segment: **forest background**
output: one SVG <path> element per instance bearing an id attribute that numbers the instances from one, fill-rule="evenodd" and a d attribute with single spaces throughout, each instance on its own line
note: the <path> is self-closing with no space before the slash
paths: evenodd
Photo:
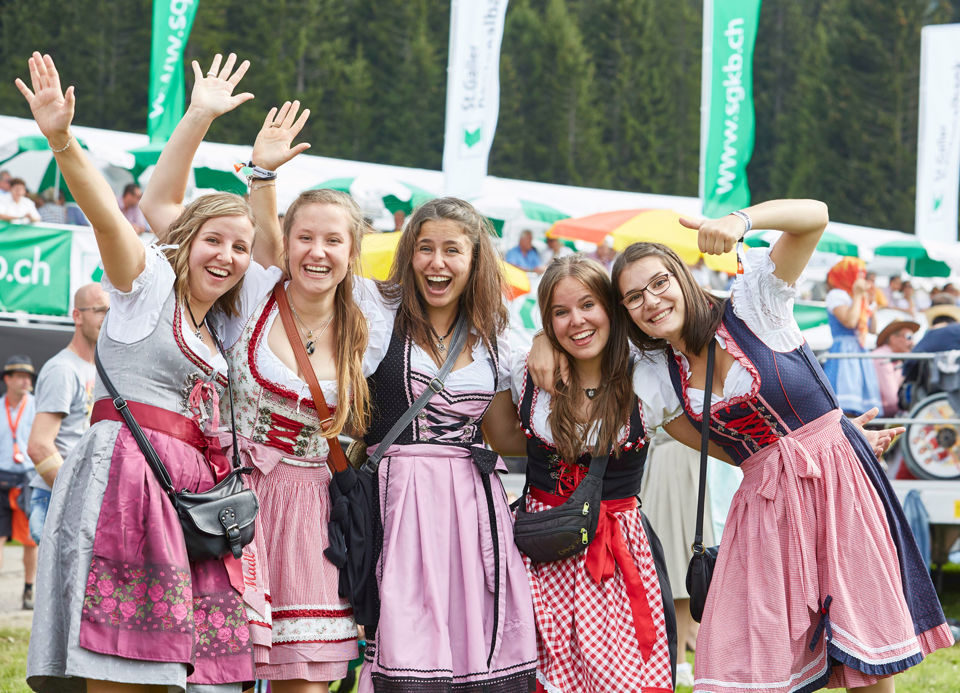
<path id="1" fill-rule="evenodd" d="M 509 0 L 501 58 L 501 109 L 490 161 L 490 175 L 593 187 L 690 196 L 698 195 L 702 2 L 698 0 Z M 915 200 L 920 34 L 923 25 L 960 21 L 960 4 L 939 0 L 763 0 L 754 66 L 757 145 L 747 173 L 754 201 L 787 196 L 825 199 L 834 220 L 913 232 Z M 450 0 L 276 0 L 266 3 L 232 0 L 200 0 L 186 55 L 188 93 L 193 83 L 188 61 L 197 57 L 206 68 L 213 53 L 234 51 L 254 64 L 242 85 L 257 101 L 214 123 L 208 140 L 251 144 L 268 106 L 298 97 L 313 113 L 302 139 L 313 143 L 312 154 L 432 169 L 441 169 Z M 77 86 L 77 124 L 136 132 L 146 131 L 152 0 L 30 0 L 0 0 L 0 114 L 29 117 L 28 109 L 13 84 L 33 49 L 53 54 L 66 82 Z"/>

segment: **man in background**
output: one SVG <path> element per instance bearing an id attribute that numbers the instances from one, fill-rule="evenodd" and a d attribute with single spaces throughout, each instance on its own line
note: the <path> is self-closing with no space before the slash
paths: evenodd
<path id="1" fill-rule="evenodd" d="M 506 254 L 505 258 L 507 262 L 529 272 L 535 272 L 542 265 L 541 260 L 538 250 L 533 246 L 532 235 L 532 231 L 528 230 L 523 230 L 520 235 L 518 245 L 510 249 Z"/>
<path id="2" fill-rule="evenodd" d="M 27 517 L 20 504 L 21 497 L 30 479 L 35 473 L 26 455 L 27 443 L 35 413 L 35 402 L 31 393 L 35 371 L 31 359 L 24 355 L 14 355 L 5 362 L 3 369 L 5 421 L 0 422 L 0 564 L 2 564 L 2 548 L 9 537 L 23 544 L 24 586 L 22 601 L 23 609 L 32 610 L 34 605 L 33 585 L 37 567 L 37 544 L 30 538 Z"/>
<path id="3" fill-rule="evenodd" d="M 63 460 L 88 427 L 93 401 L 93 387 L 95 379 L 94 353 L 100 329 L 109 306 L 109 297 L 98 284 L 87 284 L 78 289 L 74 298 L 73 318 L 75 325 L 74 335 L 67 347 L 56 354 L 41 369 L 36 388 L 36 415 L 29 439 L 27 452 L 34 464 L 38 475 L 31 484 L 33 490 L 30 506 L 30 534 L 36 541 L 40 540 L 49 502 L 51 489 Z"/>
<path id="4" fill-rule="evenodd" d="M 130 183 L 125 186 L 121 196 L 118 201 L 121 212 L 134 228 L 138 235 L 150 230 L 148 222 L 140 209 L 139 204 L 142 194 L 141 188 L 136 183 Z"/>

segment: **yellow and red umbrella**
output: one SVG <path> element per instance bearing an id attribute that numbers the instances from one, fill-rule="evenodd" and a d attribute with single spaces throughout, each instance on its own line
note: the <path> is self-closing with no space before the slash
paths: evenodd
<path id="1" fill-rule="evenodd" d="M 655 209 L 632 209 L 600 213 L 578 218 L 571 218 L 558 221 L 549 230 L 548 235 L 566 239 L 581 240 L 596 244 L 603 243 L 608 236 L 613 240 L 613 248 L 619 252 L 631 244 L 638 241 L 657 242 L 671 247 L 686 264 L 695 265 L 702 256 L 709 268 L 733 274 L 737 271 L 736 254 L 732 251 L 722 255 L 703 255 L 698 248 L 696 231 L 682 226 L 679 222 L 680 214 L 671 210 Z"/>
<path id="2" fill-rule="evenodd" d="M 381 280 L 386 279 L 390 271 L 402 231 L 383 233 L 372 233 L 365 235 L 362 242 L 360 262 L 362 276 Z M 509 301 L 530 291 L 530 285 L 528 276 L 524 271 L 501 260 L 501 267 L 506 283 L 504 291 Z"/>

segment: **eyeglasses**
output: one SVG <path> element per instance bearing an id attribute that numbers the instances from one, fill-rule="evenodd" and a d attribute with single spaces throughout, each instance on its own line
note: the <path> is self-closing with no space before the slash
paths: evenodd
<path id="1" fill-rule="evenodd" d="M 673 273 L 665 273 L 655 277 L 644 287 L 640 289 L 632 291 L 623 298 L 620 302 L 629 310 L 633 310 L 640 307 L 644 304 L 644 295 L 646 291 L 655 296 L 664 293 L 670 286 L 670 278 Z"/>
<path id="2" fill-rule="evenodd" d="M 101 306 L 96 306 L 92 307 L 87 307 L 77 308 L 77 310 L 83 312 L 87 311 L 91 311 L 98 315 L 105 315 L 109 311 L 109 307 Z"/>

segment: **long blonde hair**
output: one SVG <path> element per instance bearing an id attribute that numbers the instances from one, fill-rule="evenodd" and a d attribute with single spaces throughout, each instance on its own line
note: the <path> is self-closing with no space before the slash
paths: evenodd
<path id="1" fill-rule="evenodd" d="M 424 301 L 417 287 L 413 266 L 413 259 L 420 230 L 425 222 L 447 220 L 455 222 L 467 237 L 472 247 L 470 276 L 459 302 L 460 310 L 466 313 L 469 326 L 476 330 L 492 352 L 492 340 L 506 328 L 508 318 L 502 297 L 504 281 L 499 262 L 499 256 L 491 240 L 493 231 L 488 220 L 466 201 L 451 197 L 432 199 L 417 209 L 409 219 L 402 232 L 388 278 L 379 286 L 384 298 L 399 304 L 396 320 L 397 328 L 411 336 L 414 341 L 432 352 L 435 358 L 441 359 L 441 355 L 430 335 L 430 325 Z"/>
<path id="2" fill-rule="evenodd" d="M 596 299 L 607 315 L 610 324 L 608 340 L 601 359 L 601 387 L 594 401 L 593 420 L 600 422 L 597 441 L 594 453 L 612 448 L 614 456 L 619 455 L 618 433 L 628 421 L 636 400 L 634 393 L 627 334 L 623 321 L 616 319 L 616 293 L 605 269 L 597 262 L 579 254 L 553 259 L 542 276 L 537 293 L 544 332 L 554 349 L 563 351 L 553 327 L 550 311 L 554 291 L 561 280 L 570 277 L 581 283 Z M 576 367 L 571 367 L 567 384 L 558 378 L 555 384 L 556 391 L 548 417 L 556 448 L 565 462 L 574 463 L 587 449 L 586 436 L 594 427 L 584 420 L 579 401 L 581 386 Z"/>
<path id="3" fill-rule="evenodd" d="M 367 320 L 354 299 L 354 275 L 359 273 L 359 260 L 362 236 L 368 227 L 356 202 L 347 194 L 334 190 L 323 189 L 303 191 L 285 212 L 283 223 L 285 255 L 284 268 L 289 278 L 290 274 L 286 250 L 291 231 L 295 223 L 297 214 L 303 207 L 313 204 L 333 205 L 343 210 L 347 216 L 351 241 L 350 260 L 345 278 L 336 286 L 334 298 L 334 343 L 340 346 L 339 352 L 334 354 L 339 403 L 334 413 L 333 421 L 326 431 L 327 436 L 339 434 L 349 425 L 357 432 L 363 432 L 369 423 L 370 415 L 370 397 L 368 385 L 363 373 L 363 358 L 369 338 Z"/>
<path id="4" fill-rule="evenodd" d="M 189 286 L 189 258 L 192 245 L 204 223 L 214 218 L 235 216 L 244 217 L 249 220 L 253 228 L 253 238 L 255 238 L 257 226 L 251 207 L 243 198 L 231 193 L 214 193 L 202 196 L 187 205 L 170 227 L 165 243 L 169 245 L 163 252 L 173 269 L 175 275 L 174 288 L 177 300 L 186 305 L 190 297 Z M 240 280 L 214 302 L 213 307 L 230 316 L 239 316 L 238 302 L 243 280 L 242 275 Z"/>

